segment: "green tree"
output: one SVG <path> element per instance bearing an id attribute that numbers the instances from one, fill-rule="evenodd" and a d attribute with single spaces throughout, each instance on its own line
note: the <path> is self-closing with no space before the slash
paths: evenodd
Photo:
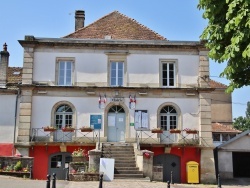
<path id="1" fill-rule="evenodd" d="M 236 88 L 240 88 L 246 85 L 250 85 L 250 17 L 250 0 L 199 0 L 198 9 L 204 9 L 203 18 L 208 19 L 208 24 L 201 35 L 201 39 L 207 41 L 206 46 L 210 50 L 209 57 L 219 63 L 227 62 L 227 65 L 223 72 L 219 75 L 226 78 L 230 81 L 229 86 L 227 89 L 228 92 L 232 92 Z"/>
<path id="2" fill-rule="evenodd" d="M 234 118 L 233 126 L 237 129 L 243 131 L 250 129 L 250 102 L 248 102 L 247 105 L 246 113 L 246 117 L 243 117 L 241 116 L 237 118 Z"/>

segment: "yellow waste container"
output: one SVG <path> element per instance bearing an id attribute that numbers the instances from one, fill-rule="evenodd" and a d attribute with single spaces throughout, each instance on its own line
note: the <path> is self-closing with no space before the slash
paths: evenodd
<path id="1" fill-rule="evenodd" d="M 193 161 L 189 161 L 189 163 L 188 161 L 186 165 L 187 175 L 187 183 L 199 183 L 199 164 L 197 162 Z"/>

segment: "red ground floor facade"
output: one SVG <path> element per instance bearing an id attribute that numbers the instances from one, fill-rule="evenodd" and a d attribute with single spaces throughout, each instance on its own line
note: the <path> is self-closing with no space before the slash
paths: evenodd
<path id="1" fill-rule="evenodd" d="M 15 153 L 15 149 L 13 144 L 11 143 L 0 143 L 0 156 L 11 156 Z"/>
<path id="2" fill-rule="evenodd" d="M 140 149 L 145 149 L 154 152 L 154 158 L 156 158 L 161 155 L 164 157 L 168 155 L 173 155 L 171 156 L 179 157 L 180 165 L 179 169 L 180 169 L 179 175 L 180 177 L 180 183 L 187 183 L 187 162 L 192 161 L 194 161 L 200 164 L 201 152 L 200 148 L 194 147 L 171 147 L 170 150 L 169 149 L 166 155 L 165 148 L 163 147 L 143 147 Z M 176 165 L 178 165 L 177 163 Z M 200 168 L 200 165 L 199 166 Z M 199 171 L 200 173 L 200 170 Z"/>
<path id="3" fill-rule="evenodd" d="M 46 175 L 50 173 L 50 169 L 53 162 L 54 158 L 56 158 L 57 154 L 66 154 L 69 156 L 75 150 L 80 149 L 78 148 L 84 149 L 87 153 L 90 149 L 91 150 L 96 148 L 93 146 L 67 146 L 65 151 L 62 152 L 60 146 L 34 146 L 29 149 L 30 157 L 34 157 L 33 176 L 34 179 L 46 179 Z M 194 161 L 200 164 L 201 153 L 200 148 L 192 147 L 171 147 L 169 151 L 168 149 L 167 155 L 171 155 L 179 158 L 179 166 L 180 170 L 179 174 L 180 178 L 180 183 L 187 183 L 187 172 L 186 168 L 187 162 L 192 161 Z M 165 148 L 163 147 L 143 147 L 140 149 L 144 150 L 148 150 L 154 152 L 154 158 L 161 156 L 164 158 L 166 154 Z"/>
<path id="4" fill-rule="evenodd" d="M 94 149 L 96 147 L 90 146 L 67 146 L 65 151 L 61 152 L 61 150 L 60 146 L 34 146 L 29 149 L 30 157 L 34 157 L 33 172 L 33 178 L 36 179 L 46 179 L 47 174 L 49 174 L 49 170 L 51 167 L 51 163 L 53 163 L 53 157 L 55 158 L 57 154 L 60 156 L 60 154 L 66 154 L 71 155 L 72 152 L 79 149 L 84 149 L 86 153 L 87 152 L 90 150 Z M 57 163 L 59 163 L 60 159 L 58 159 Z M 64 164 L 60 164 L 58 165 L 62 165 Z M 65 163 L 64 161 L 61 162 Z"/>

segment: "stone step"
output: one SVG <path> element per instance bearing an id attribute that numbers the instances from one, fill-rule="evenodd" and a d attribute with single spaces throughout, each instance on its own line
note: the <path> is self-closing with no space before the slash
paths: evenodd
<path id="1" fill-rule="evenodd" d="M 125 166 L 127 167 L 115 167 L 115 170 L 119 170 L 117 171 L 122 170 L 135 170 L 139 171 L 139 167 L 129 167 Z"/>
<path id="2" fill-rule="evenodd" d="M 116 170 L 115 168 L 114 174 L 142 174 L 142 172 L 138 170 Z"/>
<path id="3" fill-rule="evenodd" d="M 135 159 L 121 159 L 117 158 L 119 159 L 115 159 L 115 163 L 128 163 L 135 162 Z"/>
<path id="4" fill-rule="evenodd" d="M 144 174 L 114 174 L 114 178 L 117 179 L 127 179 L 132 178 L 133 179 L 140 178 L 144 178 L 143 175 Z"/>
<path id="5" fill-rule="evenodd" d="M 115 158 L 112 157 L 108 159 L 115 159 L 115 163 L 124 163 L 129 162 L 127 163 L 134 162 L 135 162 L 135 159 L 131 158 L 130 160 L 129 158 L 125 159 Z"/>
<path id="6" fill-rule="evenodd" d="M 135 161 L 134 163 L 115 163 L 115 168 L 126 167 L 136 167 Z"/>
<path id="7" fill-rule="evenodd" d="M 132 149 L 128 148 L 102 148 L 102 151 L 111 151 L 111 152 L 115 151 L 119 151 L 130 152 L 134 152 L 134 151 L 133 147 Z"/>
<path id="8" fill-rule="evenodd" d="M 135 157 L 134 152 L 134 147 L 129 144 L 123 143 L 103 143 L 102 146 L 102 156 L 108 158 L 114 158 L 115 160 L 115 168 L 114 175 L 115 179 L 121 179 L 144 178 L 142 173 L 136 165 Z"/>
<path id="9" fill-rule="evenodd" d="M 115 164 L 125 163 L 130 164 L 134 164 L 135 162 L 135 160 L 121 160 L 117 159 L 116 161 L 115 159 Z"/>
<path id="10" fill-rule="evenodd" d="M 127 151 L 119 150 L 121 151 L 116 150 L 112 150 L 114 151 L 102 151 L 103 154 L 117 154 L 124 155 L 129 154 L 133 154 L 135 153 L 131 151 Z"/>
<path id="11" fill-rule="evenodd" d="M 106 158 L 104 157 L 112 158 L 110 157 L 115 158 L 126 158 L 124 157 L 131 158 L 135 158 L 135 155 L 133 154 L 125 154 L 127 155 L 121 154 L 107 153 L 103 153 L 102 157 Z"/>
<path id="12" fill-rule="evenodd" d="M 130 147 L 128 146 L 133 147 L 130 143 L 120 143 L 114 142 L 110 142 L 108 143 L 102 143 L 102 146 L 125 146 Z"/>

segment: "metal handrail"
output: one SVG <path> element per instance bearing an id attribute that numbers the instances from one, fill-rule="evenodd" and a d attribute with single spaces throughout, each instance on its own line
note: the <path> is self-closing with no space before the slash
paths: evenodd
<path id="1" fill-rule="evenodd" d="M 212 146 L 205 140 L 205 139 L 200 136 L 200 131 L 195 132 L 197 133 L 189 133 L 185 130 L 180 130 L 180 132 L 178 133 L 172 133 L 168 130 L 161 133 L 154 133 L 150 130 L 137 130 L 136 133 L 136 137 L 137 149 L 139 149 L 141 144 L 153 144 L 151 143 L 160 144 L 172 144 L 195 145 L 200 145 L 208 147 Z"/>
<path id="2" fill-rule="evenodd" d="M 64 132 L 60 129 L 53 130 L 49 131 L 44 131 L 44 129 L 42 128 L 32 128 L 31 131 L 31 142 L 80 142 L 95 143 L 99 141 L 100 133 L 99 135 L 98 130 L 94 130 L 91 132 L 81 132 L 81 129 L 74 129 L 73 132 Z M 56 135 L 60 132 L 59 136 L 57 138 Z"/>

